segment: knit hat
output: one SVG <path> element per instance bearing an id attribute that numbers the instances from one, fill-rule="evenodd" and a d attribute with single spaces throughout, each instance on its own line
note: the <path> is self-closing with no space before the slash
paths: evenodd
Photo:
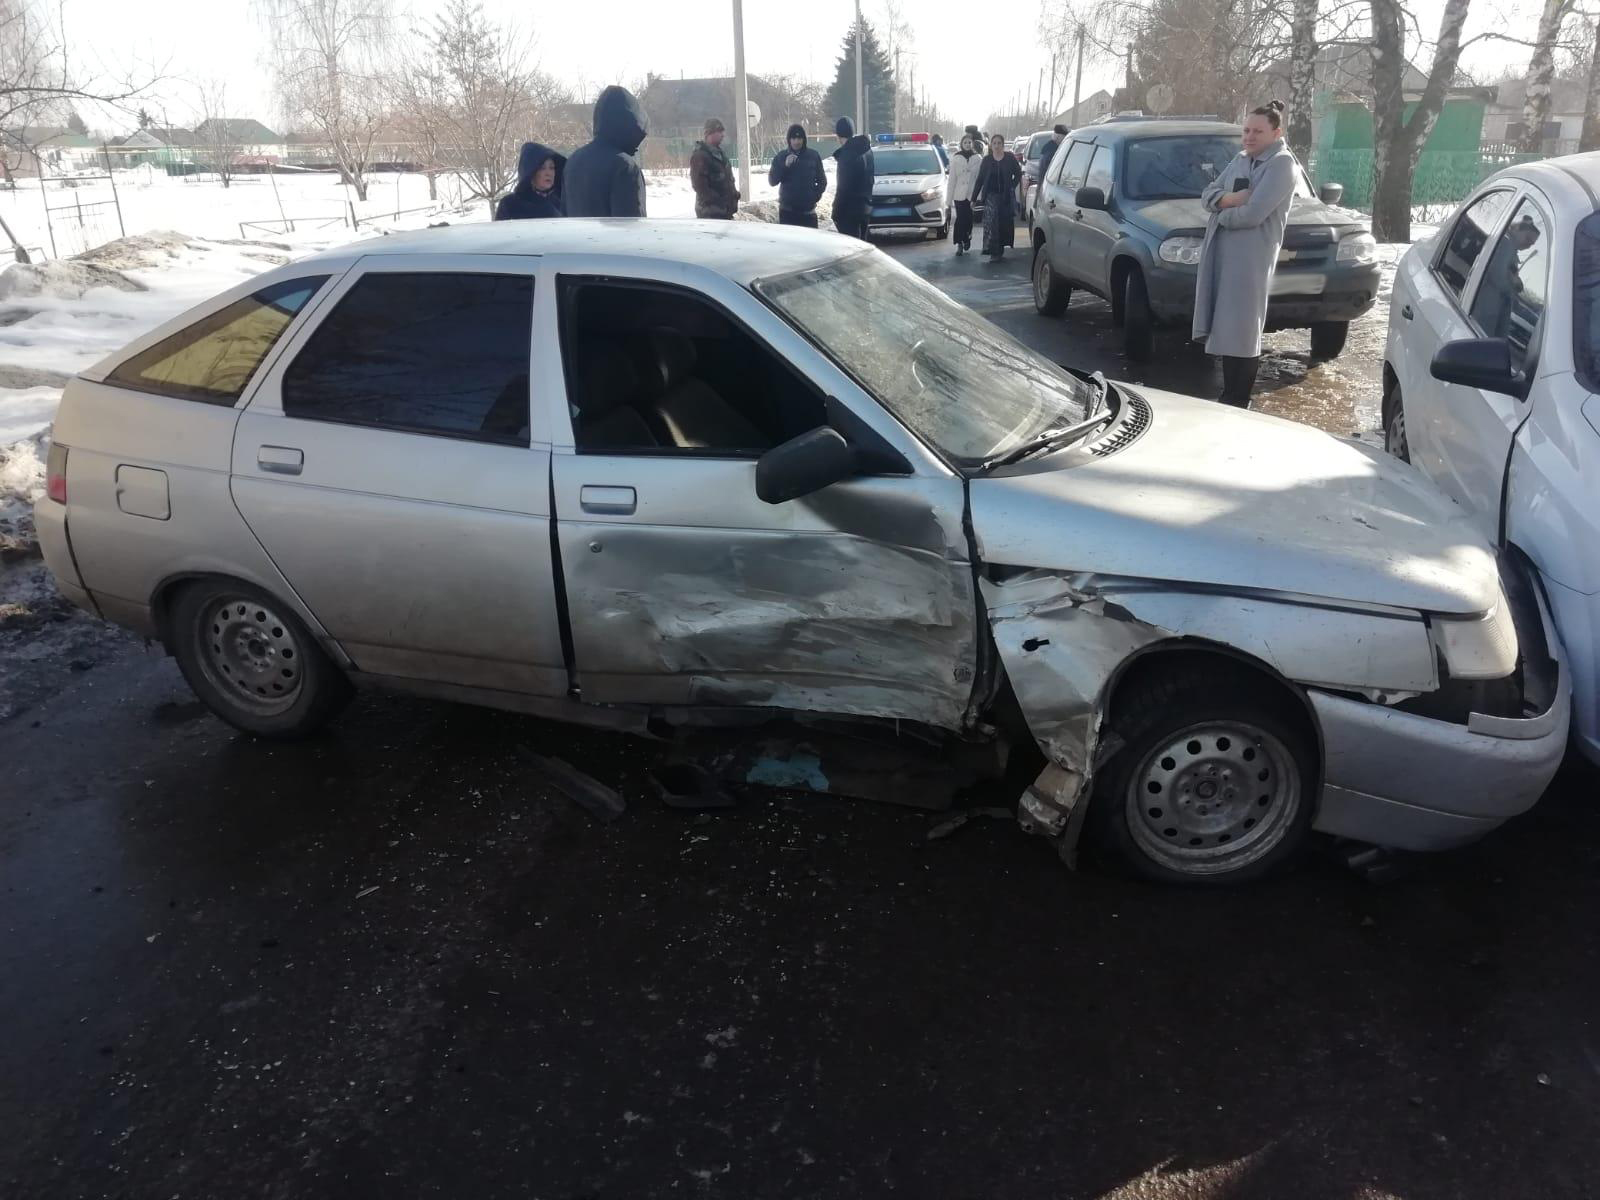
<path id="1" fill-rule="evenodd" d="M 849 117 L 840 117 L 836 122 L 835 129 L 836 135 L 842 138 L 850 138 L 854 136 L 854 131 L 853 124 Z"/>
<path id="2" fill-rule="evenodd" d="M 717 132 L 725 131 L 725 125 L 720 119 L 713 117 L 707 119 L 704 124 L 704 134 L 708 136 Z"/>
<path id="3" fill-rule="evenodd" d="M 807 136 L 804 128 L 800 123 L 790 124 L 786 134 L 786 143 L 797 137 L 807 141 Z"/>

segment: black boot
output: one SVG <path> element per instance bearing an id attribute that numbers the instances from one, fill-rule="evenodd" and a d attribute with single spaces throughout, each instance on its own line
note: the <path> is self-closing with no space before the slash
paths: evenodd
<path id="1" fill-rule="evenodd" d="M 1259 356 L 1253 357 L 1221 356 L 1224 383 L 1222 392 L 1218 399 L 1222 403 L 1246 409 L 1250 407 L 1251 397 L 1259 366 Z"/>

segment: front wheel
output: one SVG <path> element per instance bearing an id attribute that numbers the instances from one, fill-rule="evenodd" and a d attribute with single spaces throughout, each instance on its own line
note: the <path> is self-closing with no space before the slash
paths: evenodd
<path id="1" fill-rule="evenodd" d="M 255 587 L 233 580 L 206 580 L 187 586 L 172 603 L 167 642 L 193 692 L 219 717 L 243 731 L 265 737 L 290 738 L 308 735 L 326 723 L 349 698 L 350 684 L 293 613 Z"/>
<path id="2" fill-rule="evenodd" d="M 1053 270 L 1045 243 L 1039 243 L 1034 249 L 1032 273 L 1033 295 L 1036 311 L 1043 316 L 1060 317 L 1066 310 L 1070 301 L 1071 289 L 1068 283 Z"/>
<path id="3" fill-rule="evenodd" d="M 1311 357 L 1315 360 L 1328 360 L 1336 357 L 1344 350 L 1349 330 L 1349 322 L 1319 322 L 1311 325 Z"/>
<path id="4" fill-rule="evenodd" d="M 1283 703 L 1263 688 L 1197 673 L 1146 683 L 1120 704 L 1115 729 L 1125 743 L 1097 781 L 1089 815 L 1102 835 L 1135 872 L 1159 882 L 1214 886 L 1256 879 L 1288 861 L 1303 847 L 1312 825 L 1315 751 L 1303 728 L 1283 715 Z"/>
<path id="5" fill-rule="evenodd" d="M 1136 267 L 1128 271 L 1123 287 L 1123 330 L 1124 352 L 1129 359 L 1142 362 L 1150 357 L 1153 345 L 1155 318 L 1150 305 L 1147 286 L 1141 271 Z"/>

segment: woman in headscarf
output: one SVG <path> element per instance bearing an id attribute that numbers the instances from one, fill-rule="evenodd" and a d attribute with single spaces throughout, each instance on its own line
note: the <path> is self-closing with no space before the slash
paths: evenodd
<path id="1" fill-rule="evenodd" d="M 1219 401 L 1248 409 L 1257 372 L 1271 286 L 1300 166 L 1282 138 L 1283 103 L 1275 100 L 1251 111 L 1243 127 L 1242 150 L 1203 192 L 1201 201 L 1210 214 L 1198 270 L 1192 337 L 1204 341 L 1207 353 L 1222 358 L 1224 386 Z"/>
<path id="2" fill-rule="evenodd" d="M 954 239 L 957 255 L 962 255 L 970 250 L 973 225 L 973 199 L 976 193 L 977 180 L 983 157 L 969 133 L 961 138 L 959 150 L 950 157 L 947 179 L 946 204 L 954 210 Z"/>
<path id="3" fill-rule="evenodd" d="M 1017 188 L 1022 175 L 1022 168 L 1016 156 L 1006 149 L 1004 136 L 997 133 L 989 138 L 989 153 L 982 160 L 975 186 L 975 194 L 983 199 L 984 211 L 984 242 L 983 253 L 993 261 L 1000 261 L 1007 247 L 1014 246 L 1014 219 Z"/>
<path id="4" fill-rule="evenodd" d="M 537 142 L 523 143 L 519 157 L 518 181 L 516 187 L 498 202 L 494 216 L 495 221 L 505 220 L 561 217 L 565 215 L 562 205 L 561 184 L 566 157 Z"/>

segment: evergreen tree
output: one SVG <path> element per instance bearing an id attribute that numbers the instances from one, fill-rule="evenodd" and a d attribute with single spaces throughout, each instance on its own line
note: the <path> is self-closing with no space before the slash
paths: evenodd
<path id="1" fill-rule="evenodd" d="M 73 108 L 68 114 L 67 127 L 73 133 L 86 136 L 88 132 L 87 126 L 81 115 Z"/>
<path id="2" fill-rule="evenodd" d="M 849 115 L 856 124 L 856 133 L 890 130 L 894 116 L 896 82 L 889 63 L 869 22 L 863 21 L 863 83 L 867 99 L 865 119 L 859 121 L 855 103 L 855 31 L 853 22 L 844 39 L 843 52 L 837 64 L 835 79 L 826 97 L 827 113 L 830 120 Z"/>
<path id="3" fill-rule="evenodd" d="M 148 128 L 154 123 L 150 113 L 142 107 L 138 110 L 137 119 L 138 128 L 142 130 Z"/>

